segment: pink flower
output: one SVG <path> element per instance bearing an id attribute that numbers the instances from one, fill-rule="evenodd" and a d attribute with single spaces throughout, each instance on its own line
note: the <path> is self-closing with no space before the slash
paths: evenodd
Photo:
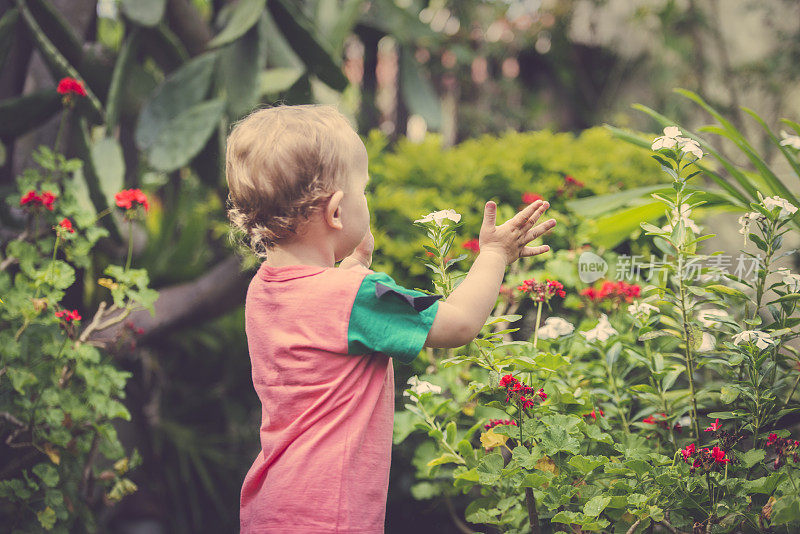
<path id="1" fill-rule="evenodd" d="M 713 424 L 712 422 L 709 427 L 708 427 L 703 430 L 706 432 L 714 432 L 718 430 L 720 426 L 718 417 Z"/>

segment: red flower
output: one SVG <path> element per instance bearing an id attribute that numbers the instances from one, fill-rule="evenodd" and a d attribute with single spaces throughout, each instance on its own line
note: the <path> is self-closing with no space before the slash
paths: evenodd
<path id="1" fill-rule="evenodd" d="M 80 321 L 81 317 L 77 310 L 69 311 L 65 310 L 55 312 L 55 317 L 62 319 L 66 322 L 75 321 Z"/>
<path id="2" fill-rule="evenodd" d="M 573 186 L 578 188 L 582 188 L 584 187 L 584 183 L 575 179 L 575 178 L 570 175 L 566 175 L 564 179 L 565 184 L 568 186 Z"/>
<path id="3" fill-rule="evenodd" d="M 507 387 L 514 384 L 518 383 L 518 380 L 511 375 L 512 374 L 507 374 L 500 379 L 499 385 L 503 387 Z"/>
<path id="4" fill-rule="evenodd" d="M 665 413 L 661 413 L 657 415 L 661 415 L 662 419 L 655 419 L 654 415 L 649 416 L 642 421 L 643 423 L 655 425 L 658 424 L 666 428 L 666 423 L 665 419 L 667 417 Z"/>
<path id="5" fill-rule="evenodd" d="M 778 438 L 777 434 L 775 433 L 770 433 L 769 438 L 766 444 L 767 446 L 771 446 Z"/>
<path id="6" fill-rule="evenodd" d="M 499 425 L 506 425 L 517 426 L 516 421 L 512 420 L 507 420 L 491 419 L 489 423 L 484 425 L 484 428 L 487 430 Z"/>
<path id="7" fill-rule="evenodd" d="M 526 204 L 530 204 L 538 200 L 542 200 L 544 198 L 540 195 L 535 193 L 529 192 L 525 192 L 522 196 L 522 201 Z"/>
<path id="8" fill-rule="evenodd" d="M 29 204 L 35 207 L 42 206 L 46 207 L 48 210 L 53 211 L 53 203 L 56 198 L 50 191 L 43 191 L 40 196 L 35 190 L 29 190 L 20 200 L 20 205 L 23 206 Z"/>
<path id="9" fill-rule="evenodd" d="M 713 423 L 708 427 L 703 430 L 706 432 L 714 432 L 718 430 L 720 426 L 718 417 L 714 423 Z"/>
<path id="10" fill-rule="evenodd" d="M 463 243 L 462 247 L 473 252 L 478 253 L 480 250 L 479 241 L 477 238 L 473 238 Z"/>
<path id="11" fill-rule="evenodd" d="M 600 417 L 604 417 L 604 413 L 602 409 L 596 409 L 598 410 L 593 409 L 589 414 L 584 414 L 584 417 L 590 417 L 594 420 L 598 419 L 597 418 L 597 413 L 599 412 Z"/>
<path id="12" fill-rule="evenodd" d="M 592 287 L 582 290 L 580 294 L 587 297 L 590 301 L 597 302 L 607 300 L 618 303 L 625 302 L 631 302 L 636 298 L 640 296 L 641 288 L 638 284 L 630 284 L 624 281 L 617 281 L 615 282 L 607 281 L 602 284 L 599 290 Z"/>
<path id="13" fill-rule="evenodd" d="M 146 195 L 139 189 L 129 189 L 118 192 L 115 196 L 116 205 L 124 209 L 129 210 L 135 207 L 135 203 L 144 206 L 145 211 L 148 211 L 149 205 Z"/>
<path id="14" fill-rule="evenodd" d="M 71 222 L 68 218 L 64 218 L 59 224 L 60 227 L 69 232 L 72 233 L 75 231 Z"/>
<path id="15" fill-rule="evenodd" d="M 547 399 L 547 395 L 541 387 L 538 392 L 538 395 L 542 401 L 546 400 Z"/>
<path id="16" fill-rule="evenodd" d="M 686 447 L 686 448 L 681 450 L 681 453 L 683 457 L 684 461 L 688 461 L 689 457 L 693 456 L 696 450 L 695 444 L 691 444 Z"/>
<path id="17" fill-rule="evenodd" d="M 538 282 L 534 279 L 522 281 L 524 282 L 516 288 L 523 293 L 530 294 L 532 299 L 536 302 L 548 302 L 553 296 L 557 296 L 564 298 L 566 294 L 561 283 L 554 280 L 546 280 L 543 282 Z"/>
<path id="18" fill-rule="evenodd" d="M 70 95 L 74 94 L 80 96 L 88 96 L 82 82 L 73 78 L 66 77 L 61 79 L 58 85 L 57 90 L 58 93 L 64 95 Z"/>
<path id="19" fill-rule="evenodd" d="M 729 463 L 731 460 L 725 457 L 726 453 L 716 445 L 712 450 L 712 456 L 714 460 L 718 463 Z"/>

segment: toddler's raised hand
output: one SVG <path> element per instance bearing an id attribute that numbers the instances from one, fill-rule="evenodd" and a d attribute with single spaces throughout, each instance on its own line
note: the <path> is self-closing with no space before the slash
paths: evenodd
<path id="1" fill-rule="evenodd" d="M 556 223 L 555 219 L 550 219 L 540 224 L 535 225 L 539 218 L 549 206 L 549 202 L 538 200 L 527 206 L 506 222 L 499 226 L 495 226 L 496 222 L 497 205 L 492 201 L 488 201 L 485 206 L 483 221 L 479 236 L 480 252 L 496 252 L 504 257 L 507 265 L 512 263 L 521 257 L 533 256 L 546 252 L 550 249 L 548 245 L 544 245 L 533 247 L 525 246 L 531 241 L 543 235 L 552 229 Z"/>

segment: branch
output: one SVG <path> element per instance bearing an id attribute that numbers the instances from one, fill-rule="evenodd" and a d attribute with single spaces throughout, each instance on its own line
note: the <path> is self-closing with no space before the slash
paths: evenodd
<path id="1" fill-rule="evenodd" d="M 197 325 L 220 316 L 240 306 L 245 302 L 246 292 L 253 275 L 250 271 L 242 272 L 240 268 L 241 262 L 238 256 L 232 254 L 197 279 L 165 288 L 158 288 L 159 296 L 154 305 L 155 315 L 151 316 L 148 310 L 139 308 L 130 312 L 129 319 L 138 327 L 143 328 L 142 340 L 170 332 L 178 328 Z M 94 328 L 87 337 L 81 336 L 81 341 L 89 341 L 96 345 L 103 346 L 114 342 L 119 336 L 124 325 L 116 321 L 128 310 L 124 310 L 104 323 L 105 330 Z"/>
<path id="2" fill-rule="evenodd" d="M 464 534 L 475 534 L 459 517 L 453 505 L 449 495 L 445 494 L 444 497 L 445 503 L 451 518 L 458 530 Z"/>

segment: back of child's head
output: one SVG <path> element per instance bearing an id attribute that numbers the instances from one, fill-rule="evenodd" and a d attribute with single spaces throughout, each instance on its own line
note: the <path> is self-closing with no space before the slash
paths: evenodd
<path id="1" fill-rule="evenodd" d="M 358 151 L 358 138 L 349 122 L 341 113 L 331 106 L 314 105 L 282 106 L 255 110 L 235 125 L 227 139 L 226 160 L 226 178 L 229 189 L 227 213 L 235 231 L 240 231 L 254 253 L 262 258 L 279 242 L 295 234 L 299 225 L 311 215 L 336 189 L 344 187 L 347 174 Z"/>

